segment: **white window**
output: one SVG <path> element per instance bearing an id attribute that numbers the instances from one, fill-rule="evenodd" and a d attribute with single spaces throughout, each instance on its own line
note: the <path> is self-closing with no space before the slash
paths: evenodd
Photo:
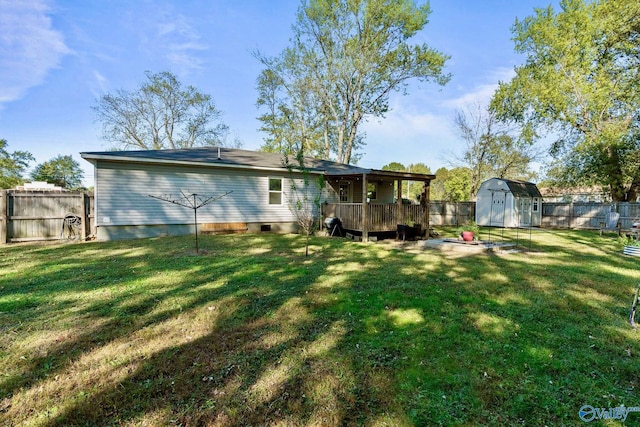
<path id="1" fill-rule="evenodd" d="M 269 178 L 269 205 L 282 205 L 282 178 Z"/>
<path id="2" fill-rule="evenodd" d="M 533 212 L 538 212 L 539 210 L 539 199 L 537 198 L 533 198 Z"/>

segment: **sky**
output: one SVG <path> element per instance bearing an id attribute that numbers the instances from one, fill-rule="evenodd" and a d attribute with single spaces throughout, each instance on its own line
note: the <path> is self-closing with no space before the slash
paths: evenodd
<path id="1" fill-rule="evenodd" d="M 259 132 L 256 79 L 262 68 L 252 53 L 259 51 L 268 56 L 278 55 L 288 45 L 300 0 L 0 0 L 0 139 L 8 140 L 8 151 L 26 150 L 36 158 L 30 169 L 59 155 L 72 155 L 84 169 L 84 185 L 93 186 L 93 167 L 80 157 L 80 152 L 109 150 L 110 144 L 102 139 L 100 126 L 92 109 L 102 95 L 120 90 L 135 90 L 145 79 L 145 72 L 172 71 L 184 85 L 192 85 L 211 96 L 223 114 L 222 119 L 231 129 L 231 136 L 242 141 L 244 149 L 259 149 L 265 136 Z M 413 41 L 426 44 L 451 57 L 444 69 L 452 78 L 446 86 L 429 83 L 411 83 L 407 95 L 393 94 L 390 101 L 391 111 L 382 119 L 371 119 L 361 127 L 366 133 L 366 145 L 358 165 L 369 168 L 379 168 L 392 161 L 408 164 L 422 162 L 435 171 L 440 167 L 451 167 L 451 159 L 463 151 L 464 143 L 457 134 L 453 121 L 454 112 L 476 102 L 487 103 L 500 81 L 508 81 L 525 58 L 514 52 L 511 29 L 516 20 L 534 14 L 534 8 L 547 7 L 551 0 L 432 0 L 429 22 Z"/>

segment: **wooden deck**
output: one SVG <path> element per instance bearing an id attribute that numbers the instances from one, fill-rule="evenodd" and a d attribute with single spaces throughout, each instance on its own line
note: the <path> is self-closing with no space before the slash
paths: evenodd
<path id="1" fill-rule="evenodd" d="M 423 230 L 426 230 L 425 208 L 419 205 L 377 204 L 367 204 L 369 210 L 367 216 L 368 223 L 366 229 L 369 232 L 384 232 L 397 231 L 397 224 L 420 224 Z M 323 205 L 323 217 L 336 217 L 340 219 L 344 229 L 356 231 L 365 231 L 362 222 L 362 212 L 363 206 L 359 203 L 344 203 L 342 204 L 327 204 Z"/>

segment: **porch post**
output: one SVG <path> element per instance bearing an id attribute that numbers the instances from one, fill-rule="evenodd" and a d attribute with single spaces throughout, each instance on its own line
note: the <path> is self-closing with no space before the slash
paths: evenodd
<path id="1" fill-rule="evenodd" d="M 83 191 L 79 197 L 79 205 L 80 205 L 79 209 L 81 221 L 81 233 L 80 237 L 81 241 L 86 241 L 87 234 L 86 229 L 88 223 L 87 218 L 86 199 L 86 195 Z"/>
<path id="2" fill-rule="evenodd" d="M 402 200 L 402 180 L 398 178 L 397 182 L 398 188 L 398 197 L 397 201 L 398 209 L 397 220 L 397 224 L 404 224 L 404 212 Z"/>
<path id="3" fill-rule="evenodd" d="M 362 178 L 363 178 L 362 183 L 362 242 L 368 242 L 368 207 L 369 205 L 367 200 L 368 184 L 367 174 L 363 173 Z"/>
<path id="4" fill-rule="evenodd" d="M 0 244 L 4 244 L 7 243 L 8 216 L 8 190 L 0 190 Z"/>
<path id="5" fill-rule="evenodd" d="M 425 215 L 426 233 L 425 238 L 428 240 L 430 236 L 430 211 L 430 181 L 424 181 Z"/>

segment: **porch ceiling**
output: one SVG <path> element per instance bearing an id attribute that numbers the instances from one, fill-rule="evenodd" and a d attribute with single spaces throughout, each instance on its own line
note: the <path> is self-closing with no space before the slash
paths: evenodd
<path id="1" fill-rule="evenodd" d="M 346 173 L 338 174 L 327 174 L 327 176 L 334 178 L 360 178 L 364 175 L 366 175 L 368 180 L 386 179 L 399 180 L 407 180 L 425 182 L 429 182 L 435 179 L 435 175 L 427 174 L 422 174 L 406 172 L 401 172 L 371 169 L 364 173 L 344 174 Z"/>

